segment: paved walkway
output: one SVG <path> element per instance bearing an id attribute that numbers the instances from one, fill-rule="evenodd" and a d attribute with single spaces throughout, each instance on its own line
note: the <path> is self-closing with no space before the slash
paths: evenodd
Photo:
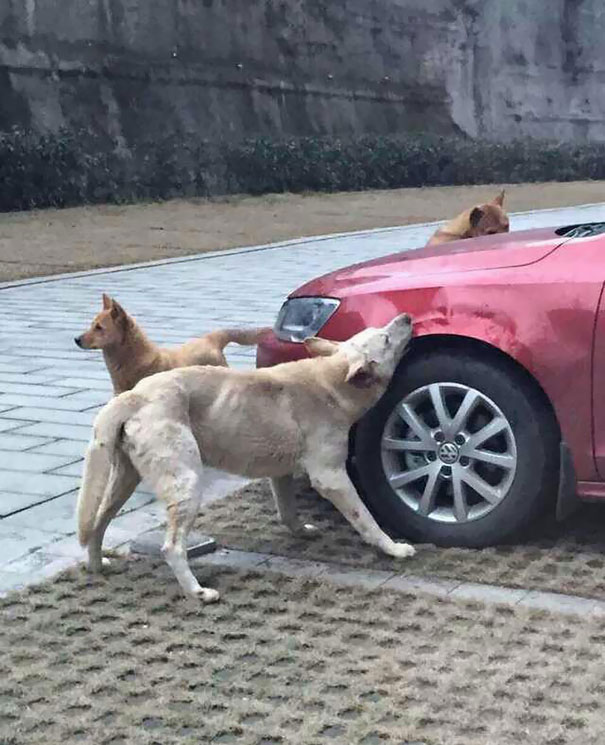
<path id="1" fill-rule="evenodd" d="M 422 245 L 436 226 L 432 224 L 313 239 L 210 254 L 117 270 L 102 270 L 76 275 L 42 278 L 0 286 L 0 592 L 44 578 L 83 557 L 74 535 L 74 509 L 85 444 L 96 412 L 108 398 L 112 389 L 100 353 L 77 350 L 72 338 L 83 331 L 99 308 L 102 291 L 114 295 L 140 320 L 153 339 L 162 344 L 175 344 L 222 325 L 271 325 L 286 294 L 307 279 L 347 264 Z M 163 513 L 150 494 L 140 490 L 108 530 L 108 546 L 117 546 L 163 521 Z M 588 205 L 512 216 L 512 230 L 605 219 L 605 205 Z M 231 348 L 227 356 L 233 366 L 254 366 L 254 350 Z M 236 481 L 214 473 L 208 488 L 215 497 L 225 493 Z"/>

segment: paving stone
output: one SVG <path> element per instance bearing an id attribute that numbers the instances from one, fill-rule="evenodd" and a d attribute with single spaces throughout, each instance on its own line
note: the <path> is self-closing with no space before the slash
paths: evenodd
<path id="1" fill-rule="evenodd" d="M 9 450 L 14 451 L 23 451 L 27 449 L 45 445 L 49 443 L 49 438 L 22 435 L 17 432 L 11 433 L 4 433 L 0 434 L 0 450 L 5 451 Z M 2 456 L 0 453 L 0 465 L 2 462 Z"/>
<path id="2" fill-rule="evenodd" d="M 0 555 L 0 571 L 5 571 L 7 565 L 15 560 L 51 543 L 62 536 L 56 535 L 29 527 L 14 526 L 4 527 L 5 518 L 0 522 L 0 542 L 2 547 Z"/>
<path id="3" fill-rule="evenodd" d="M 67 377 L 65 378 L 61 378 L 60 383 L 62 385 L 74 389 L 83 388 L 104 391 L 111 393 L 112 387 L 110 380 L 105 380 L 93 378 L 75 377 Z"/>
<path id="4" fill-rule="evenodd" d="M 245 569 L 259 569 L 261 564 L 267 561 L 271 556 L 267 554 L 226 549 L 219 549 L 216 552 L 196 558 L 190 562 L 192 566 L 210 565 L 214 565 Z"/>
<path id="5" fill-rule="evenodd" d="M 15 430 L 20 430 L 23 426 L 30 425 L 32 422 L 24 421 L 19 421 L 12 419 L 3 419 L 0 415 L 0 433 L 7 432 Z M 0 464 L 0 468 L 2 468 L 2 464 Z"/>
<path id="6" fill-rule="evenodd" d="M 6 349 L 8 354 L 14 357 L 21 357 L 24 359 L 34 359 L 43 361 L 56 359 L 60 361 L 71 360 L 77 363 L 81 355 L 75 348 L 73 352 L 67 348 L 63 349 L 59 347 L 55 349 L 46 349 L 38 347 L 34 349 L 23 347 L 15 347 Z"/>
<path id="7" fill-rule="evenodd" d="M 518 604 L 521 607 L 526 607 L 553 612 L 583 615 L 587 615 L 600 608 L 603 605 L 592 599 L 557 594 L 548 592 L 528 591 Z"/>
<path id="8" fill-rule="evenodd" d="M 73 386 L 67 387 L 55 385 L 52 386 L 48 385 L 43 386 L 34 384 L 30 385 L 25 383 L 4 383 L 2 386 L 2 393 L 7 393 L 22 394 L 36 396 L 61 396 L 76 392 L 85 386 Z"/>
<path id="9" fill-rule="evenodd" d="M 54 469 L 49 472 L 56 474 L 70 476 L 81 478 L 83 471 L 84 463 L 84 459 L 79 460 L 68 465 Z"/>
<path id="10" fill-rule="evenodd" d="M 48 422 L 38 422 L 33 424 L 30 422 L 24 422 L 25 426 L 20 426 L 18 431 L 22 434 L 41 436 L 52 438 L 78 440 L 84 442 L 88 442 L 90 438 L 92 430 L 90 426 L 73 425 Z"/>
<path id="11" fill-rule="evenodd" d="M 55 365 L 53 373 L 56 380 L 61 381 L 56 384 L 61 385 L 63 380 L 67 377 L 71 377 L 75 376 L 87 381 L 100 381 L 106 385 L 111 385 L 109 374 L 104 365 L 102 367 L 88 363 L 78 365 L 72 364 L 63 367 Z"/>
<path id="12" fill-rule="evenodd" d="M 118 515 L 126 514 L 135 510 L 139 510 L 148 506 L 156 502 L 154 495 L 147 492 L 136 490 L 120 511 Z M 160 504 L 161 510 L 158 514 L 164 518 L 165 518 L 165 509 L 163 503 Z"/>
<path id="13" fill-rule="evenodd" d="M 73 456 L 62 456 L 46 454 L 37 454 L 37 453 L 0 450 L 0 463 L 8 463 L 13 471 L 24 471 L 38 473 L 42 473 L 63 467 L 74 462 Z"/>
<path id="14" fill-rule="evenodd" d="M 10 362 L 8 358 L 3 355 L 0 364 L 0 372 L 9 374 L 16 373 L 20 373 L 25 374 L 38 371 L 42 368 L 39 363 L 32 362 L 34 363 L 18 361 Z"/>
<path id="15" fill-rule="evenodd" d="M 22 493 L 27 495 L 36 494 L 46 497 L 56 497 L 78 488 L 80 479 L 72 477 L 51 474 L 35 473 L 31 473 L 9 470 L 4 468 L 1 474 L 3 491 L 7 492 Z"/>
<path id="16" fill-rule="evenodd" d="M 38 495 L 4 491 L 0 491 L 0 517 L 5 517 L 20 510 L 30 507 L 48 499 L 48 497 Z M 3 523 L 0 520 L 0 525 Z M 1 558 L 1 550 L 0 553 Z"/>
<path id="17" fill-rule="evenodd" d="M 4 527 L 26 527 L 35 525 L 38 530 L 55 534 L 62 534 L 67 535 L 75 533 L 77 529 L 76 520 L 76 514 L 77 492 L 71 492 L 64 495 L 4 518 L 0 523 Z"/>
<path id="18" fill-rule="evenodd" d="M 96 403 L 88 399 L 75 399 L 71 396 L 61 397 L 56 397 L 36 396 L 17 394 L 0 394 L 0 406 L 21 407 L 33 407 L 47 409 L 61 410 L 71 412 L 80 412 L 88 409 Z M 3 388 L 0 383 L 0 390 Z"/>
<path id="19" fill-rule="evenodd" d="M 0 390 L 2 389 L 4 383 L 21 383 L 45 385 L 48 384 L 52 385 L 58 378 L 57 372 L 50 374 L 30 373 L 26 374 L 22 373 L 12 373 L 0 372 Z"/>
<path id="20" fill-rule="evenodd" d="M 394 576 L 393 572 L 368 569 L 360 570 L 334 565 L 330 565 L 322 574 L 322 579 L 329 580 L 340 585 L 365 587 L 367 589 L 373 589 L 383 585 Z"/>
<path id="21" fill-rule="evenodd" d="M 53 541 L 47 548 L 39 550 L 46 552 L 47 555 L 55 557 L 63 557 L 70 558 L 76 562 L 85 561 L 87 554 L 86 549 L 81 546 L 76 535 L 68 536 L 63 535 L 60 539 Z M 8 567 L 10 570 L 10 563 Z"/>
<path id="22" fill-rule="evenodd" d="M 107 403 L 111 399 L 111 394 L 104 391 L 92 390 L 85 390 L 62 397 L 61 400 L 67 403 L 77 402 L 83 404 L 83 410 L 96 405 Z"/>
<path id="23" fill-rule="evenodd" d="M 47 438 L 43 440 L 48 444 L 43 444 L 32 449 L 31 452 L 46 454 L 60 455 L 80 457 L 84 456 L 87 444 L 79 440 L 69 440 L 63 439 L 50 441 L 50 443 Z M 10 434 L 11 439 L 18 436 L 15 434 Z"/>
<path id="24" fill-rule="evenodd" d="M 397 575 L 387 580 L 384 584 L 384 588 L 405 592 L 425 592 L 431 595 L 442 596 L 450 595 L 453 591 L 461 585 L 460 581 L 435 578 L 426 578 L 413 576 Z"/>
<path id="25" fill-rule="evenodd" d="M 1 569 L 2 573 L 8 574 L 12 572 L 20 577 L 24 575 L 30 575 L 33 583 L 41 581 L 69 568 L 78 562 L 74 556 L 63 556 L 52 553 L 53 543 L 48 545 L 3 565 Z M 80 561 L 85 555 L 81 548 L 81 552 Z"/>
<path id="26" fill-rule="evenodd" d="M 115 524 L 118 517 L 109 526 L 104 536 L 103 549 L 113 549 L 118 547 L 127 545 L 134 537 L 149 530 L 156 528 L 161 521 L 156 521 L 151 525 L 142 521 L 132 523 L 124 528 L 120 527 Z"/>
<path id="27" fill-rule="evenodd" d="M 486 585 L 475 583 L 461 583 L 450 593 L 450 597 L 463 600 L 477 600 L 481 602 L 486 602 L 497 603 L 514 606 L 526 599 L 529 593 L 527 590 Z"/>
<path id="28" fill-rule="evenodd" d="M 118 516 L 112 521 L 110 527 L 123 532 L 127 533 L 129 538 L 159 527 L 165 520 L 165 514 L 162 516 L 156 516 L 147 513 L 142 510 L 136 510 Z"/>
<path id="29" fill-rule="evenodd" d="M 48 408 L 22 407 L 17 407 L 11 411 L 2 415 L 4 419 L 9 419 L 28 420 L 32 422 L 44 422 L 74 425 L 91 426 L 95 415 L 91 412 L 85 412 L 57 410 Z"/>

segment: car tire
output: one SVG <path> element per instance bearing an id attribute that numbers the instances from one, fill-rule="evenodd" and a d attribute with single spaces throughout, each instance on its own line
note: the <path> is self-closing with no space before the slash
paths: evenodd
<path id="1" fill-rule="evenodd" d="M 558 426 L 544 395 L 531 380 L 510 361 L 491 355 L 475 355 L 452 350 L 444 350 L 404 360 L 385 395 L 357 424 L 352 442 L 352 462 L 356 481 L 368 506 L 385 529 L 394 536 L 444 546 L 483 547 L 519 539 L 554 496 L 558 477 Z M 458 402 L 473 401 L 463 434 L 457 434 L 458 462 L 447 467 L 441 458 L 453 459 L 456 445 L 448 446 L 453 431 L 448 424 L 447 437 L 440 430 L 440 422 L 455 424 Z M 429 485 L 430 475 L 401 487 L 400 481 L 422 471 L 440 472 Z M 434 453 L 427 449 L 424 431 L 410 410 L 416 414 L 434 439 Z M 488 423 L 493 431 L 503 426 L 502 431 L 477 446 Z M 424 443 L 417 453 L 392 448 L 415 446 L 419 435 Z M 462 452 L 474 453 L 478 459 L 461 456 Z M 445 401 L 445 411 L 434 401 Z M 484 457 L 498 464 L 484 463 Z"/>

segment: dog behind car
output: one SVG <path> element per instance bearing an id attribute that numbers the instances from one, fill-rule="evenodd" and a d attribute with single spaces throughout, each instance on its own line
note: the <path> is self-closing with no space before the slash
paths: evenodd
<path id="1" fill-rule="evenodd" d="M 469 238 L 500 233 L 509 232 L 509 219 L 503 207 L 505 193 L 503 189 L 491 202 L 477 205 L 462 212 L 434 233 L 427 243 L 428 246 Z"/>

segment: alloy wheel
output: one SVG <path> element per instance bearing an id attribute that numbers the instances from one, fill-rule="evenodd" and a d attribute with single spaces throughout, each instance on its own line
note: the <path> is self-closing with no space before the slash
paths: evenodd
<path id="1" fill-rule="evenodd" d="M 511 425 L 501 410 L 489 397 L 477 390 L 461 384 L 445 382 L 423 386 L 413 391 L 397 404 L 386 422 L 381 441 L 381 455 L 384 472 L 390 487 L 406 505 L 422 516 L 439 522 L 464 523 L 483 517 L 500 504 L 510 489 L 517 467 L 517 448 Z"/>

